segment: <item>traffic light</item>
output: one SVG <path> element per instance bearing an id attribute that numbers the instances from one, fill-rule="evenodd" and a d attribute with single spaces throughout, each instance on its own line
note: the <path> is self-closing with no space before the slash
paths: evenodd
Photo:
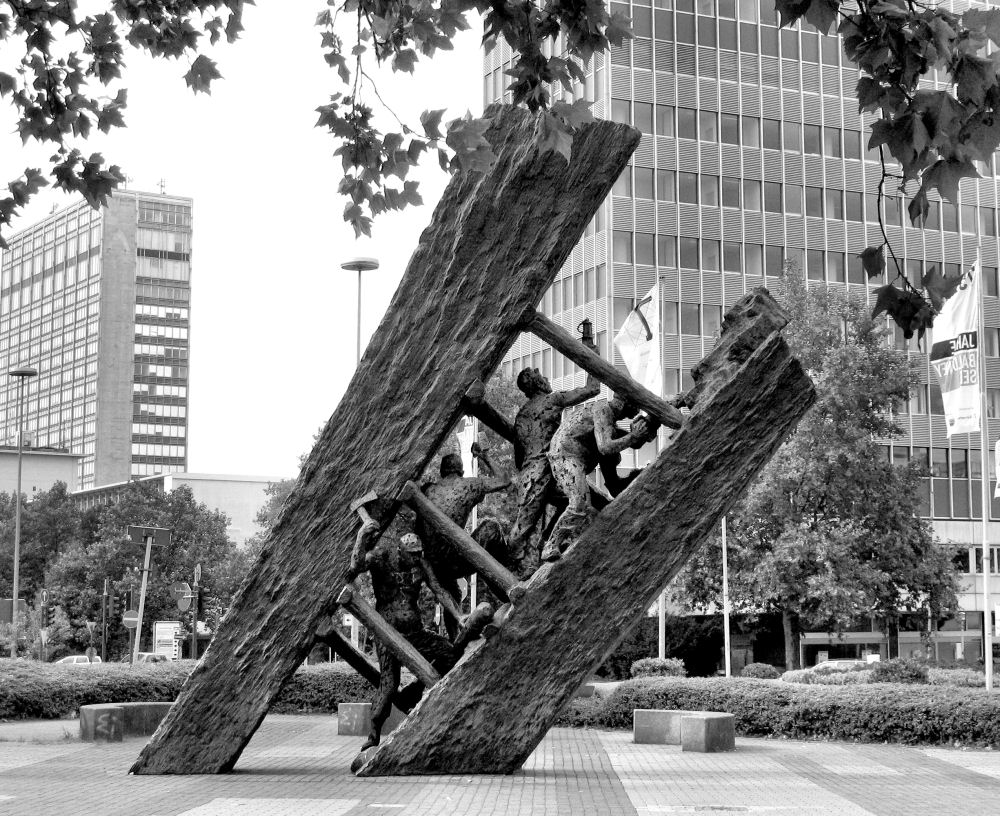
<path id="1" fill-rule="evenodd" d="M 197 589 L 197 608 L 200 615 L 204 618 L 206 591 L 204 586 L 199 585 Z"/>
<path id="2" fill-rule="evenodd" d="M 121 602 L 119 596 L 113 594 L 109 596 L 109 618 L 114 618 L 121 614 Z"/>
<path id="3" fill-rule="evenodd" d="M 51 627 L 54 621 L 55 608 L 51 605 L 47 604 L 42 607 L 42 627 L 45 628 Z"/>

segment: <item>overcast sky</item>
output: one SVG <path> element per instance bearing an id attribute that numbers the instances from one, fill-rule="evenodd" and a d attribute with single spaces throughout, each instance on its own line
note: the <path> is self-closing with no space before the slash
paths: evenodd
<path id="1" fill-rule="evenodd" d="M 86 152 L 99 149 L 131 177 L 131 189 L 156 192 L 162 178 L 165 192 L 194 198 L 194 243 L 192 280 L 189 469 L 195 472 L 291 476 L 347 386 L 355 366 L 356 275 L 340 271 L 340 262 L 358 255 L 378 257 L 382 269 L 364 275 L 362 342 L 375 330 L 447 178 L 433 169 L 421 176 L 425 206 L 376 219 L 373 238 L 356 241 L 341 216 L 346 202 L 335 193 L 340 165 L 331 136 L 316 127 L 316 108 L 341 88 L 335 74 L 322 60 L 315 19 L 326 3 L 260 0 L 245 11 L 246 31 L 239 42 L 215 50 L 224 79 L 214 82 L 212 96 L 190 94 L 182 79 L 187 63 L 148 60 L 135 53 L 128 57 L 126 131 L 81 145 Z M 482 109 L 481 59 L 478 44 L 482 23 L 470 16 L 473 29 L 458 39 L 455 49 L 418 64 L 415 76 L 386 74 L 380 78 L 379 92 L 403 120 L 416 126 L 423 109 L 447 107 L 446 119 Z M 8 109 L 0 110 L 0 179 L 4 185 L 30 165 L 40 164 L 52 149 L 22 148 Z M 29 206 L 15 228 L 25 228 L 72 199 L 48 190 Z"/>

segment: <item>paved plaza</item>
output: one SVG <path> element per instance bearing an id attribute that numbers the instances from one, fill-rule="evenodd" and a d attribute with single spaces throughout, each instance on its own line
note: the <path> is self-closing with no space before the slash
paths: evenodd
<path id="1" fill-rule="evenodd" d="M 231 775 L 129 777 L 126 772 L 144 742 L 138 738 L 117 744 L 81 744 L 76 721 L 0 725 L 0 815 L 37 816 L 84 813 L 100 816 L 355 816 L 396 813 L 407 816 L 501 816 L 505 814 L 630 815 L 730 813 L 744 814 L 868 816 L 967 816 L 1000 814 L 1000 752 L 737 738 L 737 752 L 722 754 L 683 754 L 677 746 L 634 745 L 627 732 L 553 729 L 519 773 L 508 776 L 461 776 L 357 779 L 347 771 L 361 738 L 336 736 L 336 717 L 271 715 L 252 740 Z"/>

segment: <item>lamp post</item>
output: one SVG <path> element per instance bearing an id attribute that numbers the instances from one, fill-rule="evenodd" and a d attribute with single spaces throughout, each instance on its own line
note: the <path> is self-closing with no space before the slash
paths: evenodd
<path id="1" fill-rule="evenodd" d="M 368 257 L 356 257 L 341 263 L 341 268 L 346 271 L 357 271 L 357 308 L 356 331 L 356 367 L 360 364 L 361 354 L 361 328 L 362 306 L 362 275 L 364 271 L 373 271 L 379 269 L 379 263 L 376 258 Z M 359 644 L 359 625 L 357 619 L 353 615 L 350 617 L 351 641 L 356 648 Z"/>
<path id="2" fill-rule="evenodd" d="M 17 652 L 17 621 L 19 586 L 19 568 L 22 490 L 23 427 L 23 416 L 24 398 L 27 380 L 38 375 L 37 369 L 27 366 L 21 366 L 8 372 L 9 376 L 18 377 L 18 409 L 17 472 L 13 566 L 12 599 L 11 658 L 16 658 Z"/>
<path id="3" fill-rule="evenodd" d="M 360 363 L 361 351 L 361 326 L 362 304 L 362 272 L 367 271 L 372 271 L 379 268 L 379 263 L 377 259 L 370 257 L 357 257 L 341 263 L 341 268 L 347 271 L 357 271 L 358 278 L 357 293 L 356 349 L 356 361 Z"/>

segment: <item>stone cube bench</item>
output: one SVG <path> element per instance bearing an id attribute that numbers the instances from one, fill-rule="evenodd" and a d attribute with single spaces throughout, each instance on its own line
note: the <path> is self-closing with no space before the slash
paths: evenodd
<path id="1" fill-rule="evenodd" d="M 80 726 L 81 740 L 95 742 L 120 742 L 126 737 L 152 735 L 174 703 L 168 702 L 125 702 L 121 703 L 91 704 L 80 707 Z"/>
<path id="2" fill-rule="evenodd" d="M 635 744 L 665 744 L 680 745 L 683 751 L 708 753 L 735 750 L 735 723 L 733 714 L 714 712 L 697 712 L 678 710 L 635 709 L 633 713 L 633 734 Z"/>
<path id="3" fill-rule="evenodd" d="M 341 736 L 368 736 L 371 726 L 371 702 L 342 703 L 337 705 L 338 728 L 337 733 Z M 405 714 L 395 707 L 393 707 L 381 731 L 383 737 L 390 733 L 406 718 Z"/>

